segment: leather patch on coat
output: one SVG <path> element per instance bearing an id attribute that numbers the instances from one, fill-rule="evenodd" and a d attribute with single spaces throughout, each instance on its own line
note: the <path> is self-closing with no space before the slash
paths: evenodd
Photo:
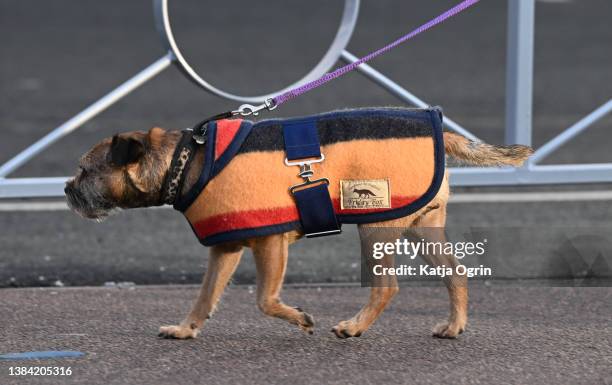
<path id="1" fill-rule="evenodd" d="M 389 179 L 372 179 L 368 180 L 340 180 L 341 210 L 357 210 L 372 209 L 391 208 L 390 191 L 390 186 Z"/>

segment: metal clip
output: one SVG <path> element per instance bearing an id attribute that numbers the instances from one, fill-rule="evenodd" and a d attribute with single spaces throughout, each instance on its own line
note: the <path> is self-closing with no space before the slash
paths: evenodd
<path id="1" fill-rule="evenodd" d="M 290 192 L 292 193 L 298 188 L 305 186 L 322 182 L 328 184 L 329 184 L 329 180 L 327 178 L 323 178 L 315 180 L 310 179 L 314 174 L 311 164 L 323 162 L 326 157 L 322 153 L 320 158 L 307 160 L 303 160 L 291 162 L 286 158 L 284 162 L 286 166 L 299 166 L 300 172 L 299 170 L 298 176 L 302 178 L 304 182 L 290 187 Z"/>
<path id="2" fill-rule="evenodd" d="M 300 171 L 298 175 L 298 176 L 302 178 L 306 181 L 310 181 L 308 179 L 314 175 L 314 171 L 312 169 L 310 164 L 306 163 L 307 164 L 302 164 L 298 167 L 300 167 Z"/>
<path id="3" fill-rule="evenodd" d="M 200 130 L 194 132 L 192 136 L 192 137 L 196 143 L 201 145 L 205 143 L 206 143 L 207 124 L 205 122 L 205 124 L 201 126 Z"/>
<path id="4" fill-rule="evenodd" d="M 292 194 L 298 189 L 302 187 L 311 185 L 315 184 L 324 183 L 328 185 L 330 184 L 330 180 L 326 178 L 322 178 L 314 180 L 310 180 L 309 178 L 305 178 L 305 182 L 294 185 L 289 188 L 290 193 Z"/>
<path id="5" fill-rule="evenodd" d="M 309 165 L 311 164 L 323 162 L 325 159 L 324 153 L 323 155 L 322 153 L 320 158 L 318 158 L 309 160 L 289 161 L 286 157 L 284 161 L 284 162 L 286 166 L 296 166 Z"/>
<path id="6" fill-rule="evenodd" d="M 257 116 L 261 110 L 268 109 L 266 110 L 270 111 L 274 110 L 277 106 L 273 98 L 268 99 L 262 104 L 256 106 L 249 104 L 243 104 L 236 110 L 232 111 L 232 114 L 235 115 L 247 116 L 252 115 Z"/>

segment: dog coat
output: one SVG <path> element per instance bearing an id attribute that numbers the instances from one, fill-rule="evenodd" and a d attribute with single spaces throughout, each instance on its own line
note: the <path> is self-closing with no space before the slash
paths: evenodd
<path id="1" fill-rule="evenodd" d="M 298 208 L 289 188 L 301 183 L 298 167 L 285 165 L 286 156 L 283 138 L 283 129 L 296 124 L 309 124 L 314 126 L 320 142 L 320 150 L 325 158 L 322 162 L 313 164 L 314 178 L 326 178 L 333 211 L 339 223 L 367 223 L 385 221 L 410 215 L 423 207 L 437 194 L 444 175 L 444 151 L 442 131 L 442 115 L 440 109 L 369 108 L 338 111 L 300 118 L 264 120 L 256 123 L 239 119 L 225 119 L 208 123 L 206 137 L 204 167 L 198 180 L 189 191 L 179 195 L 173 207 L 183 212 L 201 243 L 207 246 L 232 241 L 302 229 Z"/>

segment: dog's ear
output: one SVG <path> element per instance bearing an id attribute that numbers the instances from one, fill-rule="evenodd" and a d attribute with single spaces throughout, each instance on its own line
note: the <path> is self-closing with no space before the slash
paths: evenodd
<path id="1" fill-rule="evenodd" d="M 112 139 L 109 154 L 109 161 L 116 166 L 124 166 L 133 163 L 138 162 L 145 153 L 145 143 L 140 139 L 132 136 L 116 135 Z"/>

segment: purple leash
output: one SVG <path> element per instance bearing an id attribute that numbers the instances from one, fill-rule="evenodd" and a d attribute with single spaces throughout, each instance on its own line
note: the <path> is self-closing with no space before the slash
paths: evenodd
<path id="1" fill-rule="evenodd" d="M 411 32 L 406 35 L 354 62 L 344 66 L 324 75 L 320 78 L 301 86 L 288 91 L 272 99 L 271 104 L 274 108 L 284 103 L 289 100 L 294 98 L 318 87 L 353 70 L 361 64 L 369 61 L 374 58 L 387 52 L 408 40 L 409 40 L 467 9 L 481 0 L 464 0 L 459 4 Z"/>
<path id="2" fill-rule="evenodd" d="M 320 78 L 303 85 L 290 90 L 273 98 L 266 100 L 263 104 L 256 106 L 248 104 L 243 104 L 236 110 L 213 116 L 197 124 L 193 129 L 196 133 L 201 142 L 203 128 L 208 121 L 240 115 L 244 116 L 253 115 L 258 115 L 259 111 L 266 109 L 272 110 L 291 99 L 301 95 L 345 74 L 355 69 L 361 64 L 369 61 L 374 58 L 387 52 L 401 44 L 434 27 L 439 24 L 469 8 L 481 0 L 465 0 L 447 11 L 393 42 L 381 48 L 354 62 L 344 66 L 324 75 Z"/>

